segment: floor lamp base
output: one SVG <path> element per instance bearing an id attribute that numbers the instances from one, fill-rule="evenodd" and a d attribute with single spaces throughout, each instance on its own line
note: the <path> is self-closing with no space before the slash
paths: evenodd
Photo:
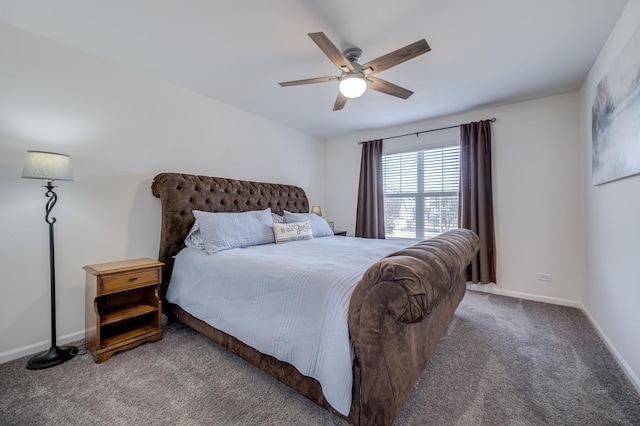
<path id="1" fill-rule="evenodd" d="M 27 364 L 27 369 L 31 369 L 31 370 L 48 368 L 65 362 L 71 359 L 78 353 L 78 348 L 71 346 L 61 346 L 63 347 L 54 346 L 47 351 L 39 354 L 30 359 Z"/>

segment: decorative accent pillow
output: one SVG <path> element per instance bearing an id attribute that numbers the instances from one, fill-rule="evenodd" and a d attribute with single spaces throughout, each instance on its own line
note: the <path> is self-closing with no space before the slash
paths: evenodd
<path id="1" fill-rule="evenodd" d="M 273 223 L 273 230 L 275 237 L 276 243 L 282 243 L 292 241 L 312 239 L 313 235 L 309 221 L 302 221 L 304 222 L 284 223 Z"/>
<path id="2" fill-rule="evenodd" d="M 284 210 L 284 223 L 291 223 L 303 221 L 308 220 L 311 226 L 314 238 L 329 236 L 334 236 L 333 232 L 325 219 L 315 214 L 311 213 L 292 213 Z"/>
<path id="3" fill-rule="evenodd" d="M 201 233 L 198 226 L 198 222 L 196 220 L 184 241 L 186 246 L 191 248 L 203 250 L 205 249 L 204 242 L 202 239 Z"/>
<path id="4" fill-rule="evenodd" d="M 273 212 L 270 214 L 272 215 L 273 223 L 284 223 L 284 219 L 283 216 L 277 214 Z"/>
<path id="5" fill-rule="evenodd" d="M 238 213 L 215 213 L 193 210 L 200 231 L 206 252 L 210 254 L 225 250 L 265 244 L 274 243 L 275 239 L 273 234 L 271 210 L 269 208 L 259 211 L 250 211 Z"/>

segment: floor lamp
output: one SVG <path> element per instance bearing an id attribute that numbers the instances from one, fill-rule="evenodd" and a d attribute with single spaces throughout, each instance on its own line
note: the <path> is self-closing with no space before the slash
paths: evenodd
<path id="1" fill-rule="evenodd" d="M 70 159 L 68 155 L 39 151 L 28 151 L 22 176 L 24 178 L 42 179 L 46 181 L 46 195 L 47 199 L 45 220 L 49 226 L 50 274 L 51 320 L 51 345 L 50 349 L 35 356 L 28 361 L 27 369 L 40 369 L 52 367 L 67 361 L 77 354 L 77 347 L 67 346 L 58 347 L 56 343 L 55 263 L 54 254 L 54 225 L 56 219 L 49 216 L 57 200 L 57 196 L 54 191 L 53 180 L 73 181 L 70 163 Z"/>

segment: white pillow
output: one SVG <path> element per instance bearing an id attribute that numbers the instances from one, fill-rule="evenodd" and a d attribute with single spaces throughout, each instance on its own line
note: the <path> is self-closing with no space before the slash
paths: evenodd
<path id="1" fill-rule="evenodd" d="M 186 246 L 191 248 L 203 250 L 205 249 L 204 242 L 202 239 L 201 233 L 198 226 L 198 222 L 196 220 L 184 241 Z"/>
<path id="2" fill-rule="evenodd" d="M 283 223 L 273 223 L 273 230 L 275 237 L 276 243 L 282 243 L 292 241 L 312 239 L 313 235 L 309 221 L 303 221 L 305 222 Z"/>
<path id="3" fill-rule="evenodd" d="M 207 254 L 213 254 L 220 251 L 237 248 L 273 243 L 275 242 L 272 225 L 271 209 L 267 209 L 259 211 L 250 211 L 238 213 L 215 213 L 193 210 L 204 244 Z"/>
<path id="4" fill-rule="evenodd" d="M 308 220 L 311 226 L 314 238 L 329 236 L 333 236 L 334 234 L 331 228 L 325 219 L 313 213 L 292 213 L 284 210 L 284 223 L 290 223 L 303 221 Z"/>

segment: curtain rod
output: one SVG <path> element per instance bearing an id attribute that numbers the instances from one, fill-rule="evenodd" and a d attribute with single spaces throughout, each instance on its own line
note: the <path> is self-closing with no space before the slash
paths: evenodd
<path id="1" fill-rule="evenodd" d="M 382 140 L 386 140 L 398 138 L 408 136 L 414 135 L 419 136 L 419 134 L 449 129 L 460 127 L 463 124 L 458 124 L 460 125 L 455 125 L 451 126 L 432 129 L 428 130 L 409 133 L 400 135 L 383 138 L 382 139 Z M 497 121 L 495 117 L 490 118 L 492 119 L 488 119 L 488 121 L 493 122 Z M 357 143 L 359 144 L 359 145 L 365 142 L 363 141 Z"/>

